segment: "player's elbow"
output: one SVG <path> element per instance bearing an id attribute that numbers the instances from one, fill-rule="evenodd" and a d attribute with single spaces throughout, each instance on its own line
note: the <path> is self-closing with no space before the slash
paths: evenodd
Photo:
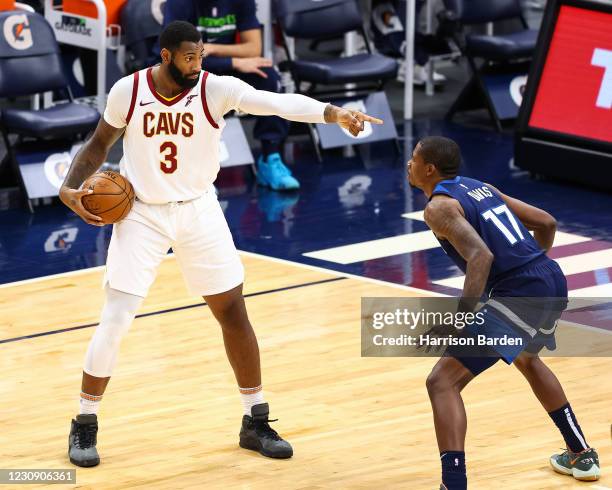
<path id="1" fill-rule="evenodd" d="M 492 252 L 487 248 L 482 248 L 475 252 L 468 262 L 470 262 L 476 267 L 481 270 L 489 270 L 494 260 L 494 256 Z"/>
<path id="2" fill-rule="evenodd" d="M 542 228 L 547 231 L 551 232 L 555 232 L 557 228 L 557 222 L 555 218 L 551 215 L 547 213 L 545 218 L 543 219 L 542 224 Z"/>

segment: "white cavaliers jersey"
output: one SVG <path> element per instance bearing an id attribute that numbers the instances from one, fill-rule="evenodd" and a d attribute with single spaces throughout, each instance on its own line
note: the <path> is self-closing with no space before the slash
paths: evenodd
<path id="1" fill-rule="evenodd" d="M 223 115 L 238 106 L 244 93 L 255 88 L 233 77 L 218 76 L 202 71 L 196 86 L 183 92 L 171 100 L 166 100 L 155 91 L 152 76 L 152 68 L 147 68 L 118 81 L 110 91 L 104 117 L 107 123 L 117 128 L 125 128 L 123 143 L 124 154 L 120 164 L 121 172 L 133 185 L 137 198 L 144 202 L 155 204 L 194 199 L 204 194 L 214 181 L 220 168 L 219 157 L 220 136 L 224 125 Z"/>

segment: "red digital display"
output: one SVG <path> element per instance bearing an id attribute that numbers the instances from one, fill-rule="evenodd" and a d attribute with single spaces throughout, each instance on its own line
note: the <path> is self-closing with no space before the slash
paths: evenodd
<path id="1" fill-rule="evenodd" d="M 612 14 L 568 6 L 561 6 L 529 121 L 529 126 L 608 142 L 612 142 Z"/>

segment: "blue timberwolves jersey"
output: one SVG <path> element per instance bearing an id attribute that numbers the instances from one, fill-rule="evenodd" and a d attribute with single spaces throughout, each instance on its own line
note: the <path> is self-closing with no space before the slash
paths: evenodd
<path id="1" fill-rule="evenodd" d="M 487 290 L 501 274 L 524 265 L 544 254 L 542 250 L 527 229 L 509 209 L 499 195 L 492 188 L 477 180 L 458 176 L 453 179 L 440 181 L 434 189 L 432 196 L 440 194 L 447 195 L 457 200 L 463 208 L 466 219 L 476 231 L 493 254 L 494 258 L 487 284 Z M 465 274 L 466 262 L 450 243 L 446 240 L 439 240 L 442 247 L 448 255 Z"/>

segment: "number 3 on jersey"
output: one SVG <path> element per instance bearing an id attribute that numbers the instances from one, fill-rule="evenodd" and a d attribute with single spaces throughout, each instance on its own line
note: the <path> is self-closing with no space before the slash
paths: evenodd
<path id="1" fill-rule="evenodd" d="M 163 143 L 160 147 L 160 152 L 163 159 L 160 163 L 160 167 L 163 172 L 167 174 L 170 174 L 176 171 L 178 163 L 176 158 L 177 156 L 177 148 L 175 143 L 167 141 Z"/>

